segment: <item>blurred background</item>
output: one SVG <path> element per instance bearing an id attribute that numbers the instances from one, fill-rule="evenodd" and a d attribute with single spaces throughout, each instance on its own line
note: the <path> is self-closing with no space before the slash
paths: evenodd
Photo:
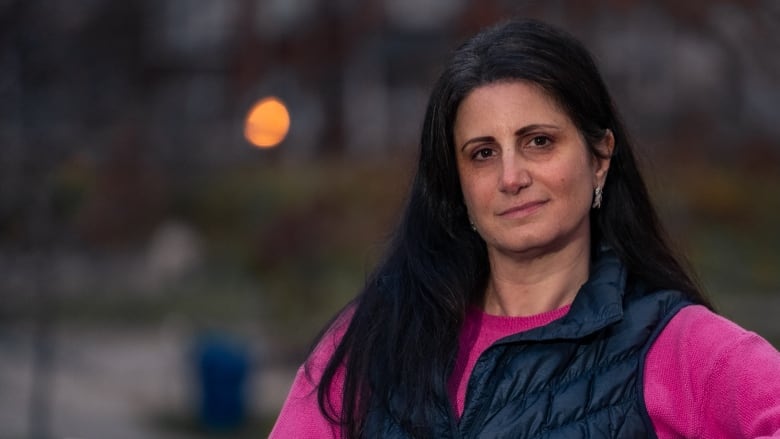
<path id="1" fill-rule="evenodd" d="M 394 225 L 412 172 L 427 94 L 450 50 L 481 27 L 511 16 L 540 18 L 570 30 L 592 50 L 639 147 L 650 185 L 675 243 L 686 252 L 721 312 L 780 346 L 780 55 L 780 3 L 773 0 L 710 1 L 306 0 L 0 0 L 0 438 L 152 438 L 265 437 L 276 416 L 296 370 L 318 330 L 359 290 Z"/>

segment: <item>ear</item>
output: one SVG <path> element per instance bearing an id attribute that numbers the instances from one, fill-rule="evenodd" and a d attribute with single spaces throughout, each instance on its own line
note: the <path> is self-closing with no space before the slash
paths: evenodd
<path id="1" fill-rule="evenodd" d="M 594 187 L 603 187 L 606 180 L 607 174 L 610 164 L 612 155 L 614 150 L 615 142 L 614 135 L 610 129 L 606 129 L 603 137 L 595 147 L 597 153 L 593 155 L 594 173 Z"/>

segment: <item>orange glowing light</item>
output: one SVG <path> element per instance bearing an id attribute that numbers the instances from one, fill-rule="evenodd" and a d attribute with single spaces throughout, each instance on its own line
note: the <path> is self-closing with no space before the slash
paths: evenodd
<path id="1" fill-rule="evenodd" d="M 262 148 L 271 148 L 276 146 L 284 140 L 289 130 L 290 122 L 290 118 L 288 110 L 282 101 L 275 97 L 266 97 L 257 102 L 248 113 L 245 122 L 244 134 L 246 139 L 255 146 Z"/>

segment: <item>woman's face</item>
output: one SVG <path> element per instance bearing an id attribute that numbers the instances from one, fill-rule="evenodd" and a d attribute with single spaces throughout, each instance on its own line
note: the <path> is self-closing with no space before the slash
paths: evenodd
<path id="1" fill-rule="evenodd" d="M 458 110 L 454 127 L 455 151 L 463 196 L 471 220 L 486 243 L 489 251 L 517 255 L 533 255 L 554 251 L 575 242 L 589 244 L 589 214 L 596 186 L 603 186 L 610 160 L 599 158 L 590 152 L 581 134 L 565 112 L 539 87 L 526 82 L 500 82 L 477 87 L 463 100 Z M 610 131 L 597 147 L 607 155 L 611 153 L 614 141 Z"/>

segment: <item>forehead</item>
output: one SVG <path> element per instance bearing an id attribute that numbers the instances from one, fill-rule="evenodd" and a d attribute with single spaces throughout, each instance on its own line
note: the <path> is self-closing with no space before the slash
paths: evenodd
<path id="1" fill-rule="evenodd" d="M 571 120 L 555 99 L 542 87 L 538 84 L 526 81 L 500 81 L 479 86 L 469 92 L 459 105 L 455 116 L 454 127 L 456 131 L 475 125 L 480 125 L 500 122 L 505 119 L 513 120 L 517 123 L 530 123 L 555 122 L 561 124 L 571 124 Z"/>

